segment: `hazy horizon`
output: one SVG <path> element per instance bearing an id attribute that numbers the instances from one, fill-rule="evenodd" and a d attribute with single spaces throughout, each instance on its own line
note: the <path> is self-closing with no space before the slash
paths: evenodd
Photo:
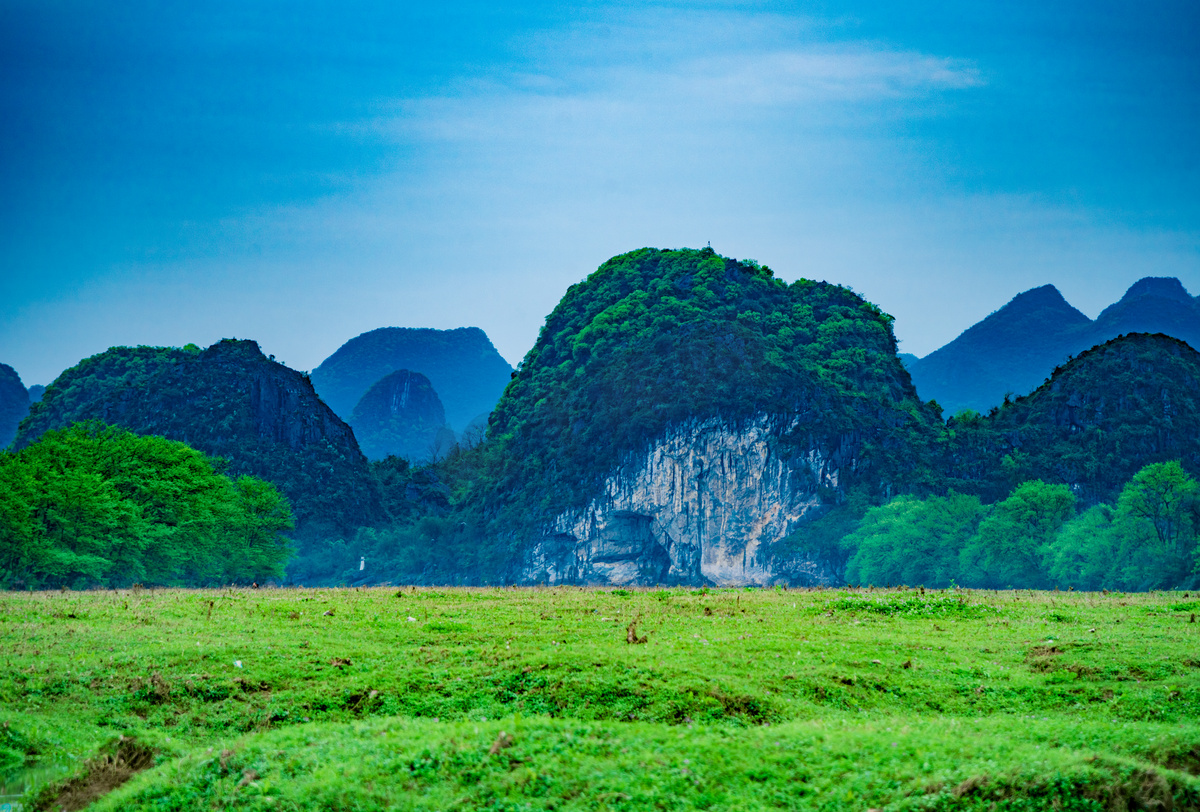
<path id="1" fill-rule="evenodd" d="M 223 337 L 251 338 L 291 367 L 311 370 L 349 338 L 378 327 L 482 327 L 510 364 L 520 360 L 561 295 L 611 256 L 641 247 L 704 247 L 769 265 L 782 279 L 815 278 L 847 285 L 894 316 L 902 351 L 924 356 L 1027 289 L 1050 283 L 1091 319 L 1142 276 L 1177 276 L 1194 296 L 1200 292 L 1200 152 L 1194 144 L 1200 113 L 1200 10 L 1194 3 L 984 4 L 688 3 L 414 7 L 385 4 L 216 4 L 204 8 L 138 3 L 113 8 L 0 0 L 5 22 L 0 28 L 0 164 L 5 191 L 0 219 L 0 361 L 14 367 L 26 385 L 45 384 L 80 359 L 120 344 L 207 345 Z"/>

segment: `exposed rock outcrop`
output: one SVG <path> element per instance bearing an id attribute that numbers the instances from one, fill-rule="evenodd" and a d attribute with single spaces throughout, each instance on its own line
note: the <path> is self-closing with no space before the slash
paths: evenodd
<path id="1" fill-rule="evenodd" d="M 563 295 L 489 420 L 476 523 L 496 539 L 494 561 L 511 554 L 503 576 L 529 582 L 619 584 L 713 584 L 828 583 L 837 577 L 822 548 L 808 552 L 792 542 L 800 527 L 846 501 L 852 491 L 876 498 L 925 486 L 941 423 L 935 409 L 920 402 L 897 355 L 890 317 L 849 289 L 804 278 L 788 285 L 759 263 L 722 257 L 709 249 L 641 249 L 611 259 Z"/>
<path id="2" fill-rule="evenodd" d="M 669 583 L 707 583 L 720 586 L 761 585 L 789 581 L 789 574 L 773 569 L 770 548 L 821 509 L 818 487 L 837 488 L 838 472 L 831 459 L 814 450 L 802 454 L 783 439 L 799 420 L 764 416 L 734 426 L 719 418 L 688 421 L 670 428 L 642 454 L 632 455 L 604 482 L 603 493 L 582 510 L 567 511 L 557 517 L 552 532 L 531 547 L 523 575 L 528 582 L 642 585 Z M 815 563 L 809 578 L 819 582 L 825 575 Z"/>

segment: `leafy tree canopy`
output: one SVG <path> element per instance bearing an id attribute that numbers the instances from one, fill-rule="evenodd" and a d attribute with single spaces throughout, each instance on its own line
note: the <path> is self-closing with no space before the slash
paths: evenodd
<path id="1" fill-rule="evenodd" d="M 1043 559 L 1049 546 L 1064 523 L 1074 516 L 1075 498 L 1068 487 L 1034 480 L 1019 485 L 1011 495 L 994 506 L 989 515 L 981 521 L 978 530 L 963 549 L 960 558 L 960 576 L 965 585 L 988 588 L 1006 588 L 1015 587 L 1040 588 L 1045 586 Z"/>
<path id="2" fill-rule="evenodd" d="M 291 508 L 272 485 L 246 475 L 231 478 L 218 472 L 213 460 L 182 443 L 90 422 L 47 433 L 18 452 L 0 455 L 0 581 L 5 587 L 53 587 L 63 585 L 127 585 L 132 583 L 190 585 L 253 581 L 280 577 L 291 548 L 283 534 L 292 528 Z"/>
<path id="3" fill-rule="evenodd" d="M 845 538 L 845 545 L 854 551 L 846 572 L 846 581 L 857 584 L 896 585 L 922 585 L 937 588 L 949 587 L 958 577 L 960 552 L 988 512 L 976 496 L 951 493 L 945 497 L 935 496 L 922 500 L 912 496 L 900 496 L 881 506 L 871 508 L 857 528 Z"/>
<path id="4" fill-rule="evenodd" d="M 320 401 L 307 377 L 264 356 L 255 341 L 225 339 L 205 349 L 160 347 L 115 347 L 84 360 L 61 374 L 49 387 L 21 425 L 14 448 L 26 446 L 48 430 L 63 428 L 79 421 L 97 420 L 142 434 L 151 434 L 182 441 L 212 456 L 226 459 L 228 473 L 250 475 L 269 481 L 286 494 L 295 508 L 299 534 L 348 533 L 383 519 L 378 490 L 349 427 Z"/>

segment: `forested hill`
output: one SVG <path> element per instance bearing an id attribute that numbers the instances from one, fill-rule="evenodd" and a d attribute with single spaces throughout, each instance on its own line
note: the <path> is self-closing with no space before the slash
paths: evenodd
<path id="1" fill-rule="evenodd" d="M 1106 309 L 1094 322 L 1067 303 L 1053 286 L 1047 285 L 1023 293 L 946 345 L 925 357 L 906 361 L 921 398 L 935 399 L 949 416 L 967 408 L 983 412 L 1001 404 L 1006 395 L 1017 396 L 1028 394 L 1048 377 L 1053 369 L 1070 357 L 1123 334 L 1138 332 L 1167 334 L 1200 348 L 1200 301 L 1189 295 L 1177 278 L 1145 278 L 1132 285 L 1120 301 Z"/>
<path id="2" fill-rule="evenodd" d="M 417 462 L 425 462 L 443 455 L 453 443 L 453 437 L 447 426 L 443 405 L 426 376 L 409 370 L 398 370 L 377 381 L 360 400 L 349 420 L 362 449 L 370 460 L 380 460 L 392 454 Z"/>
<path id="3" fill-rule="evenodd" d="M 924 475 L 929 466 L 916 462 L 933 433 L 936 415 L 917 399 L 908 375 L 897 358 L 891 318 L 846 288 L 803 279 L 788 285 L 752 260 L 741 262 L 703 250 L 661 250 L 646 248 L 612 258 L 584 281 L 571 287 L 551 314 L 490 419 L 487 448 L 495 459 L 494 482 L 496 501 L 509 515 L 548 518 L 559 510 L 584 504 L 626 453 L 639 452 L 670 425 L 716 416 L 732 422 L 774 414 L 795 425 L 789 437 L 797 456 L 816 452 L 841 470 L 843 487 L 854 477 L 900 487 Z"/>
<path id="4" fill-rule="evenodd" d="M 133 431 L 182 441 L 208 454 L 228 459 L 227 474 L 250 474 L 273 482 L 291 501 L 299 533 L 320 531 L 346 532 L 382 519 L 380 495 L 350 428 L 318 398 L 308 378 L 264 356 L 254 341 L 226 339 L 207 348 L 117 347 L 87 359 L 61 374 L 48 388 L 21 425 L 14 447 L 24 447 L 48 430 L 62 428 L 77 421 L 97 420 Z"/>
<path id="5" fill-rule="evenodd" d="M 954 470 L 948 484 L 959 492 L 978 493 L 987 501 L 1003 498 L 1015 484 L 1032 479 L 1069 485 L 1083 504 L 1114 500 L 1117 491 L 1146 464 L 1177 460 L 1193 475 L 1200 474 L 1200 354 L 1185 342 L 1160 334 L 1129 334 L 1099 345 L 1053 371 L 1052 378 L 1026 397 L 1008 403 L 989 416 L 967 414 L 948 422 Z"/>
<path id="6" fill-rule="evenodd" d="M 0 363 L 0 450 L 6 448 L 14 439 L 18 425 L 28 411 L 30 402 L 28 393 L 17 372 L 10 366 Z"/>
<path id="7" fill-rule="evenodd" d="M 444 406 L 447 422 L 460 433 L 476 418 L 490 413 L 510 379 L 512 368 L 495 349 L 483 330 L 474 327 L 446 330 L 388 327 L 363 333 L 343 345 L 312 372 L 312 380 L 317 392 L 342 419 L 349 419 L 357 404 L 371 386 L 393 372 L 404 369 L 420 373 L 428 378 Z"/>

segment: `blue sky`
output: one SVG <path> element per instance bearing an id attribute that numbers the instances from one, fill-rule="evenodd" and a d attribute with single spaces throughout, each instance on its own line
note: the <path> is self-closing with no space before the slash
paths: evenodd
<path id="1" fill-rule="evenodd" d="M 610 256 L 642 246 L 703 247 L 770 265 L 783 279 L 818 278 L 849 285 L 894 315 L 902 350 L 924 355 L 1030 286 L 1052 283 L 1091 317 L 1143 275 L 1179 276 L 1193 294 L 1200 293 L 1200 9 L 1194 1 L 1139 3 L 650 3 L 519 4 L 52 2 L 0 2 L 0 357 L 31 383 L 49 383 L 60 370 L 113 344 L 207 344 L 227 335 L 253 339 L 294 368 L 311 369 L 351 336 L 381 326 L 483 327 L 510 362 L 519 361 L 562 293 Z"/>

